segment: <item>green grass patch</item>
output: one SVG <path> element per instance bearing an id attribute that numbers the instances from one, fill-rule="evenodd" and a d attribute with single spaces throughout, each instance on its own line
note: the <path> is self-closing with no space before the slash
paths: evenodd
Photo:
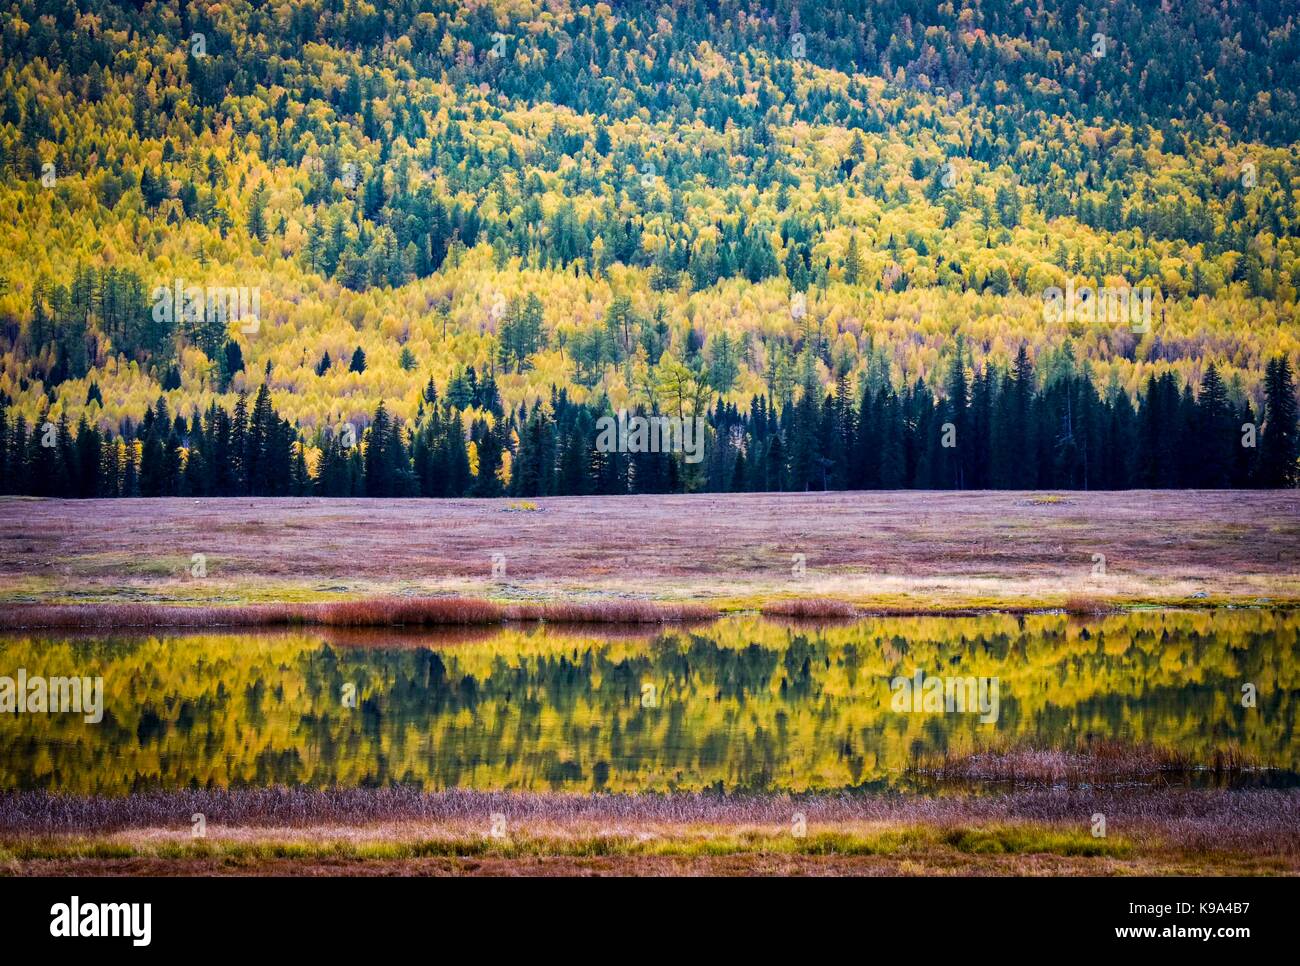
<path id="1" fill-rule="evenodd" d="M 800 837 L 787 833 L 704 833 L 646 839 L 615 835 L 564 837 L 515 836 L 499 839 L 471 836 L 391 841 L 356 842 L 351 840 L 236 842 L 194 840 L 139 845 L 79 839 L 43 839 L 7 843 L 0 851 L 0 868 L 7 861 L 155 858 L 174 861 L 213 860 L 246 866 L 268 861 L 392 861 L 431 858 L 584 858 L 654 856 L 686 858 L 753 854 L 831 856 L 913 855 L 921 857 L 953 850 L 970 855 L 1016 855 L 1037 853 L 1076 857 L 1128 857 L 1134 852 L 1131 843 L 1121 839 L 1096 839 L 1087 831 L 1034 826 L 1000 826 L 989 828 L 961 828 L 907 827 L 868 832 L 824 831 Z"/>

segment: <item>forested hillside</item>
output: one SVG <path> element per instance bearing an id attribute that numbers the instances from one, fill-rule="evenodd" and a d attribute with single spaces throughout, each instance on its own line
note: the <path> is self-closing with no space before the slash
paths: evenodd
<path id="1" fill-rule="evenodd" d="M 0 11 L 0 490 L 73 494 L 275 492 L 476 494 L 878 486 L 1292 485 L 1297 480 L 1294 371 L 1300 360 L 1296 176 L 1300 175 L 1300 3 L 824 2 L 818 4 L 482 2 L 108 3 L 18 1 Z M 618 408 L 707 416 L 711 441 L 704 467 L 593 458 L 591 423 Z M 1072 295 L 1083 288 L 1148 296 L 1146 318 Z M 955 426 L 958 452 L 939 447 L 941 425 Z M 355 453 L 338 453 L 347 426 L 359 431 Z M 239 292 L 245 313 L 218 312 Z M 1064 313 L 1044 293 L 1071 292 Z"/>

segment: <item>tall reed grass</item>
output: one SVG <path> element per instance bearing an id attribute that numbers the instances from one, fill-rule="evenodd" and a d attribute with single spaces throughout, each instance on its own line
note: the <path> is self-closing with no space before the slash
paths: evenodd
<path id="1" fill-rule="evenodd" d="M 702 620 L 718 616 L 717 607 L 636 600 L 613 600 L 590 603 L 550 603 L 502 604 L 482 599 L 459 597 L 382 597 L 327 603 L 283 603 L 234 606 L 190 606 L 102 603 L 68 605 L 0 604 L 0 628 L 105 630 L 132 627 L 256 627 L 303 625 L 354 627 L 482 625 L 514 621 L 539 621 L 577 623 L 655 623 Z"/>
<path id="2" fill-rule="evenodd" d="M 737 826 L 739 830 L 789 830 L 792 814 L 804 813 L 811 833 L 852 824 L 893 824 L 951 829 L 1030 823 L 1085 830 L 1090 815 L 1102 811 L 1111 824 L 1146 839 L 1151 833 L 1184 847 L 1206 850 L 1234 849 L 1278 856 L 1300 856 L 1300 789 L 1209 790 L 1105 785 L 1086 787 L 1022 787 L 1012 792 L 974 795 L 772 794 L 755 793 L 583 794 L 456 790 L 425 792 L 410 786 L 314 789 L 298 787 L 140 791 L 121 797 L 80 797 L 37 791 L 0 793 L 0 841 L 52 834 L 103 835 L 133 829 L 170 829 L 188 831 L 192 814 L 203 813 L 210 828 L 372 827 L 385 822 L 414 822 L 426 829 L 469 826 L 485 830 L 492 813 L 506 814 L 511 830 L 557 828 L 575 831 L 649 823 L 686 829 L 703 826 Z"/>
<path id="3" fill-rule="evenodd" d="M 1147 743 L 1133 743 L 1116 740 L 1081 740 L 1070 746 L 1059 748 L 1044 748 L 1021 744 L 991 744 L 968 751 L 949 751 L 941 755 L 918 758 L 911 767 L 914 772 L 941 781 L 987 781 L 1078 786 L 1088 784 L 1132 782 L 1142 779 L 1153 780 L 1200 771 L 1229 776 L 1260 767 L 1234 745 L 1219 747 L 1200 758 L 1179 750 Z"/>
<path id="4" fill-rule="evenodd" d="M 829 598 L 790 598 L 770 601 L 761 605 L 761 613 L 766 616 L 774 616 L 801 619 L 848 619 L 860 616 L 860 610 L 848 602 Z"/>

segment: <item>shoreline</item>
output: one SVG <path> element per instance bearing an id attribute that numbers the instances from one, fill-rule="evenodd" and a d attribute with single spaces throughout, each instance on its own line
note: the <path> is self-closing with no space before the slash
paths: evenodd
<path id="1" fill-rule="evenodd" d="M 199 604 L 145 603 L 0 603 L 0 632 L 237 629 L 280 628 L 488 628 L 537 623 L 617 628 L 637 626 L 710 624 L 729 617 L 754 615 L 795 623 L 840 624 L 886 618 L 1058 615 L 1077 617 L 1099 617 L 1153 609 L 1187 611 L 1255 610 L 1284 611 L 1300 607 L 1300 600 L 1218 601 L 1175 599 L 1126 603 L 1068 602 L 1061 606 L 936 606 L 929 608 L 861 608 L 847 601 L 822 598 L 781 599 L 748 610 L 708 604 L 677 604 L 654 601 L 568 602 L 505 604 L 487 599 L 452 597 L 380 597 L 326 603 L 243 604 L 215 607 Z"/>

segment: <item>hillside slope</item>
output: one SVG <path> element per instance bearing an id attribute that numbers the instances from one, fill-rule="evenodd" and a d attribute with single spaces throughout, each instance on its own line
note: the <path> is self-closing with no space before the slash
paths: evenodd
<path id="1" fill-rule="evenodd" d="M 1264 362 L 1280 353 L 1298 364 L 1296 216 L 1298 4 L 1113 3 L 1097 14 L 1082 4 L 952 3 L 700 4 L 522 2 L 175 6 L 21 2 L 0 16 L 0 247 L 0 389 L 14 414 L 119 429 L 164 395 L 169 413 L 188 417 L 267 384 L 274 405 L 306 438 L 343 421 L 365 426 L 381 399 L 400 422 L 416 418 L 430 378 L 444 395 L 467 366 L 493 374 L 506 413 L 566 388 L 572 400 L 653 406 L 666 385 L 694 380 L 699 404 L 769 397 L 782 409 L 813 385 L 940 382 L 962 333 L 971 371 L 1009 366 L 1022 343 L 1041 374 L 1078 359 L 1099 389 L 1136 395 L 1154 374 L 1197 387 L 1213 361 L 1235 407 L 1262 405 Z M 1043 294 L 1055 285 L 1151 293 L 1149 325 L 1105 311 L 1055 312 Z M 246 288 L 257 321 L 217 317 L 210 298 Z M 202 318 L 174 301 L 188 287 L 204 294 Z"/>

